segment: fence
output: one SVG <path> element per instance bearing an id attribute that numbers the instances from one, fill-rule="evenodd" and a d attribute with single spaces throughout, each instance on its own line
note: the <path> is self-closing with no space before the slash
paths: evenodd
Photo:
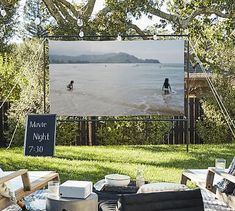
<path id="1" fill-rule="evenodd" d="M 196 121 L 198 117 L 202 115 L 202 110 L 200 104 L 199 99 L 195 98 L 189 98 L 189 113 L 188 111 L 189 117 L 189 125 L 184 121 L 175 121 L 172 123 L 172 127 L 168 134 L 164 138 L 164 144 L 187 144 L 187 128 L 188 126 L 188 136 L 190 144 L 202 144 L 202 139 L 197 135 L 196 128 Z M 76 141 L 73 143 L 76 145 L 99 145 L 99 141 L 97 137 L 97 130 L 101 124 L 98 122 L 86 122 L 77 120 L 78 128 L 77 132 L 77 136 L 75 137 Z M 4 136 L 4 132 L 6 132 L 8 128 L 7 123 L 7 118 L 6 113 L 9 108 L 9 103 L 5 103 L 0 112 L 0 137 L 1 135 L 0 147 L 6 147 L 7 141 Z M 182 116 L 175 116 L 174 119 L 180 119 L 185 118 Z M 148 134 L 146 130 L 146 134 Z M 92 118 L 94 117 L 89 117 Z"/>
<path id="2" fill-rule="evenodd" d="M 188 127 L 189 143 L 192 144 L 199 144 L 203 143 L 201 138 L 198 135 L 196 131 L 196 120 L 201 116 L 203 112 L 198 98 L 189 98 L 189 113 L 188 111 L 189 119 L 189 129 Z M 165 139 L 165 143 L 170 144 L 186 144 L 187 142 L 187 123 L 182 121 L 179 121 L 174 123 L 171 130 Z M 178 116 L 180 117 L 175 116 L 174 118 L 177 119 L 182 119 L 183 117 Z"/>

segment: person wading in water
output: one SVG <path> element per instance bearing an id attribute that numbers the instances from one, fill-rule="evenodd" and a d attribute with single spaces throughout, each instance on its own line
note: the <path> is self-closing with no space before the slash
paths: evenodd
<path id="1" fill-rule="evenodd" d="M 69 91 L 73 90 L 73 86 L 74 82 L 73 80 L 71 81 L 70 82 L 67 86 L 67 90 Z"/>
<path id="2" fill-rule="evenodd" d="M 164 91 L 164 95 L 166 95 L 170 94 L 171 90 L 171 87 L 169 83 L 169 79 L 167 78 L 166 77 L 164 83 L 162 87 L 162 91 Z"/>

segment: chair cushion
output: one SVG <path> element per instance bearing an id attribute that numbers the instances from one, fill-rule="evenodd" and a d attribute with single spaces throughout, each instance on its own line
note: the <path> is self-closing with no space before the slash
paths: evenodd
<path id="1" fill-rule="evenodd" d="M 218 189 L 221 193 L 232 194 L 234 193 L 235 189 L 235 184 L 226 179 L 223 179 L 216 184 L 216 185 Z M 228 174 L 231 174 L 235 176 L 235 157 L 234 157 L 228 169 Z"/>
<path id="2" fill-rule="evenodd" d="M 11 195 L 10 190 L 7 185 L 7 183 L 4 183 L 0 184 L 0 195 L 6 197 L 7 198 L 11 198 Z M 4 173 L 2 169 L 0 167 L 0 178 L 4 176 Z"/>
<path id="3" fill-rule="evenodd" d="M 139 194 L 122 195 L 119 200 L 118 203 L 118 210 L 121 211 L 160 211 L 164 210 L 171 211 L 169 210 L 180 211 L 204 211 L 204 208 L 200 189 L 196 189 L 194 190 L 182 191 L 162 192 Z"/>
<path id="4" fill-rule="evenodd" d="M 150 193 L 155 192 L 172 191 L 181 191 L 188 190 L 187 186 L 182 184 L 172 183 L 149 183 L 151 184 L 146 184 L 141 186 L 138 191 L 138 193 Z"/>
<path id="5" fill-rule="evenodd" d="M 14 204 L 12 205 L 11 205 L 1 211 L 22 211 L 22 210 L 18 205 Z"/>
<path id="6" fill-rule="evenodd" d="M 31 183 L 31 184 L 36 181 L 45 178 L 51 173 L 54 171 L 28 171 L 29 179 Z M 11 192 L 14 192 L 21 188 L 23 188 L 23 184 L 21 176 L 19 176 L 15 178 L 10 180 L 11 181 L 7 182 L 7 186 L 10 188 Z M 4 176 L 8 175 L 14 172 L 15 171 L 4 171 Z"/>

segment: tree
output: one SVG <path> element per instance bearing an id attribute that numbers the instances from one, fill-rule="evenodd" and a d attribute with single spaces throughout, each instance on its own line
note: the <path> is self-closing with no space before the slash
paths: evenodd
<path id="1" fill-rule="evenodd" d="M 150 16 L 157 16 L 164 20 L 163 23 L 166 21 L 171 24 L 182 30 L 188 29 L 194 19 L 204 15 L 209 16 L 214 14 L 218 17 L 229 19 L 234 17 L 233 11 L 231 5 L 233 4 L 232 0 L 224 1 L 215 1 L 209 0 L 203 1 L 197 0 L 189 1 L 189 3 L 184 3 L 184 1 L 176 0 L 169 1 L 131 0 L 124 1 L 116 0 L 106 0 L 106 7 L 100 11 L 96 18 L 84 26 L 86 29 L 93 22 L 99 21 L 103 28 L 107 29 L 112 28 L 120 32 L 124 32 L 128 29 L 134 29 L 139 35 L 144 35 L 143 31 L 138 28 L 138 26 L 134 25 L 129 17 L 140 18 L 142 14 L 147 14 Z M 68 25 L 75 26 L 78 15 L 82 17 L 85 23 L 87 23 L 91 17 L 96 1 L 97 0 L 88 0 L 85 5 L 72 4 L 68 1 L 64 0 L 53 1 L 47 0 L 43 0 L 50 13 L 61 27 Z M 161 10 L 164 4 L 167 4 L 168 12 Z M 95 30 L 99 32 L 99 28 Z"/>
<path id="2" fill-rule="evenodd" d="M 1 1 L 0 4 L 1 11 L 0 18 L 0 53 L 3 55 L 4 52 L 9 51 L 10 47 L 8 44 L 7 44 L 12 37 L 16 31 L 16 30 L 15 26 L 17 22 L 15 18 L 16 11 L 18 6 L 17 4 L 14 4 L 9 1 Z"/>
<path id="3" fill-rule="evenodd" d="M 24 26 L 22 27 L 24 27 L 21 33 L 23 36 L 23 38 L 32 37 L 41 37 L 47 30 L 51 22 L 50 20 L 50 16 L 47 11 L 44 4 L 39 0 L 28 0 L 25 5 L 24 8 L 24 23 L 23 21 Z"/>
<path id="4" fill-rule="evenodd" d="M 56 23 L 48 28 L 49 33 L 64 35 L 78 34 L 80 30 L 84 31 L 86 35 L 96 35 L 105 36 L 109 35 L 116 36 L 119 32 L 123 36 L 130 34 L 138 34 L 144 36 L 145 34 L 162 31 L 165 33 L 165 27 L 170 24 L 174 32 L 178 34 L 184 33 L 189 33 L 191 41 L 194 47 L 196 53 L 207 69 L 218 74 L 214 81 L 226 104 L 230 108 L 229 111 L 232 116 L 235 117 L 234 87 L 230 86 L 225 86 L 226 82 L 231 84 L 234 79 L 234 46 L 233 42 L 234 36 L 234 16 L 232 4 L 233 0 L 207 0 L 203 1 L 199 0 L 193 0 L 185 2 L 180 0 L 161 1 L 151 0 L 106 0 L 105 8 L 100 11 L 94 18 L 92 15 L 96 0 L 89 0 L 83 4 L 77 4 L 64 0 L 42 0 L 48 11 L 54 19 Z M 15 61 L 13 69 L 17 72 L 16 77 L 19 73 L 20 80 L 17 88 L 20 92 L 15 96 L 18 100 L 13 103 L 9 117 L 13 123 L 11 130 L 12 131 L 19 120 L 23 129 L 24 121 L 24 114 L 28 112 L 38 112 L 42 111 L 41 103 L 43 96 L 41 67 L 42 69 L 42 60 L 39 59 L 39 53 L 40 43 L 33 41 L 28 41 L 16 48 L 13 57 Z M 223 129 L 225 136 L 221 136 L 219 142 L 227 139 L 230 134 L 222 116 L 214 114 L 218 114 L 219 110 L 213 100 L 212 96 L 208 95 L 205 99 L 204 109 L 205 117 L 201 125 L 200 130 L 203 137 L 210 136 L 210 140 L 214 140 L 213 135 L 220 134 L 221 128 Z M 133 24 L 132 20 L 140 18 L 144 14 L 150 18 L 154 16 L 161 18 L 160 23 L 156 23 L 155 27 L 142 30 L 137 26 Z M 111 124 L 109 128 L 114 128 L 112 132 L 115 133 L 115 128 L 121 126 L 124 132 L 129 126 L 135 128 L 135 126 L 124 124 Z M 107 135 L 114 136 L 110 131 L 102 127 L 100 135 Z M 3 0 L 4 6 L 12 7 L 10 0 Z M 84 22 L 83 26 L 78 26 L 77 22 L 79 16 Z M 138 124 L 139 130 L 133 130 L 133 134 L 138 134 L 143 129 Z M 16 137 L 23 137 L 23 130 L 19 130 L 20 134 Z M 37 55 L 34 59 L 30 59 L 29 55 Z M 192 62 L 198 62 L 193 59 L 196 55 L 192 55 Z M 35 17 L 36 13 L 31 13 L 30 17 Z M 213 124 L 213 121 L 218 121 L 218 124 Z M 167 9 L 163 11 L 164 4 Z M 212 129 L 216 126 L 216 132 Z M 10 88 L 13 84 L 13 81 L 11 81 Z M 214 119 L 209 114 L 213 114 Z M 6 76 L 6 72 L 4 72 L 4 77 Z M 40 14 L 42 8 L 40 6 Z M 213 131 L 213 133 L 208 132 Z"/>
<path id="5" fill-rule="evenodd" d="M 234 138 L 232 133 L 227 124 L 228 116 L 229 115 L 233 120 L 235 116 L 235 61 L 234 39 L 230 26 L 230 22 L 224 21 L 217 24 L 209 25 L 205 23 L 201 28 L 202 33 L 198 33 L 198 37 L 194 39 L 194 47 L 200 58 L 207 70 L 210 70 L 210 72 L 214 73 L 211 79 L 219 98 L 223 103 L 227 111 L 228 115 L 221 113 L 221 109 L 218 105 L 212 93 L 208 93 L 202 100 L 202 105 L 204 113 L 203 118 L 199 119 L 197 125 L 199 134 L 205 142 L 210 143 L 214 142 L 215 143 L 231 142 Z M 233 132 L 235 128 L 231 125 Z M 197 41 L 199 38 L 200 42 Z"/>
<path id="6" fill-rule="evenodd" d="M 234 4 L 234 0 L 203 0 L 205 1 L 197 0 L 186 1 L 178 0 L 164 0 L 160 1 L 154 0 L 106 0 L 105 8 L 100 11 L 95 18 L 91 18 L 94 7 L 97 0 L 88 0 L 86 4 L 82 5 L 72 4 L 65 0 L 52 1 L 48 0 L 43 0 L 47 8 L 58 24 L 54 31 L 55 34 L 61 34 L 66 29 L 65 34 L 77 34 L 80 29 L 84 30 L 86 35 L 98 35 L 103 36 L 110 35 L 117 36 L 118 32 L 124 36 L 132 33 L 136 33 L 140 35 L 144 38 L 145 34 L 156 30 L 141 30 L 137 25 L 133 24 L 133 18 L 138 19 L 144 14 L 151 18 L 154 16 L 160 17 L 160 22 L 154 25 L 159 29 L 164 29 L 167 25 L 171 25 L 175 34 L 190 34 L 191 43 L 195 51 L 192 55 L 191 60 L 192 63 L 198 63 L 195 59 L 195 53 L 203 63 L 207 70 L 217 74 L 214 79 L 214 83 L 222 97 L 229 111 L 230 115 L 234 118 L 234 88 L 234 69 L 235 63 L 234 58 L 234 38 L 235 34 L 234 27 L 235 21 Z M 215 102 L 214 98 L 209 94 L 205 99 L 205 104 L 204 109 L 205 115 L 209 118 L 204 118 L 201 131 L 206 134 L 205 130 L 213 131 L 211 122 L 210 113 L 216 112 L 218 117 L 216 121 L 220 124 L 224 121 L 224 117 L 219 114 L 219 109 Z M 81 27 L 78 27 L 76 22 L 78 16 L 82 18 L 85 24 Z M 227 125 L 223 123 L 223 127 L 226 132 L 224 136 L 230 136 Z M 213 139 L 213 135 L 220 131 L 220 127 L 216 127 L 217 132 L 209 134 Z M 223 136 L 218 142 L 228 139 Z M 223 86 L 228 82 L 230 86 Z M 166 6 L 166 10 L 162 9 Z"/>
<path id="7" fill-rule="evenodd" d="M 15 129 L 16 125 L 22 128 L 17 130 L 16 137 L 15 141 L 21 144 L 23 140 L 24 132 L 25 117 L 27 113 L 43 113 L 43 76 L 42 72 L 43 64 L 43 42 L 33 39 L 32 39 L 18 45 L 14 46 L 14 50 L 10 55 L 12 59 L 13 64 L 10 70 L 7 73 L 6 70 L 2 76 L 3 81 L 7 81 L 8 86 L 11 86 L 11 89 L 16 83 L 16 87 L 12 92 L 16 97 L 11 99 L 11 105 L 10 109 L 8 113 L 9 124 L 9 128 L 8 135 L 10 139 Z M 10 89 L 5 89 L 6 93 L 9 93 Z"/>
<path id="8" fill-rule="evenodd" d="M 3 102 L 8 96 L 8 98 L 7 102 L 12 101 L 19 99 L 19 95 L 20 91 L 19 86 L 16 82 L 17 82 L 18 73 L 15 72 L 15 64 L 12 58 L 11 57 L 7 58 L 7 61 L 4 61 L 4 59 L 1 55 L 0 57 L 0 94 L 1 92 L 0 98 L 0 102 Z M 9 96 L 9 92 L 12 90 L 11 94 Z"/>
<path id="9" fill-rule="evenodd" d="M 15 4 L 19 2 L 19 0 L 1 0 L 2 7 L 3 6 L 10 7 L 15 5 Z"/>

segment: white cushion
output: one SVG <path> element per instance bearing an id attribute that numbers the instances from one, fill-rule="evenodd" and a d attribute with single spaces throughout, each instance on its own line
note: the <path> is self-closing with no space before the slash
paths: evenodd
<path id="1" fill-rule="evenodd" d="M 30 183 L 32 183 L 37 180 L 41 178 L 43 181 L 43 177 L 45 177 L 49 174 L 53 172 L 54 171 L 28 171 L 28 172 Z M 23 184 L 22 181 L 21 176 L 19 176 L 11 180 L 11 184 L 7 186 L 10 188 L 10 190 L 14 192 L 21 188 L 23 188 Z M 14 172 L 12 171 L 6 171 L 5 170 L 4 175 L 8 175 Z"/>
<path id="2" fill-rule="evenodd" d="M 18 205 L 14 204 L 9 206 L 3 210 L 1 211 L 22 211 L 22 210 Z"/>
<path id="3" fill-rule="evenodd" d="M 139 189 L 137 193 L 150 193 L 155 192 L 172 191 L 181 191 L 188 190 L 187 186 L 182 184 L 172 183 L 149 183 L 151 184 L 146 184 L 141 186 Z"/>
<path id="4" fill-rule="evenodd" d="M 3 183 L 1 184 L 0 185 L 0 195 L 5 197 L 10 198 L 11 196 L 10 191 L 8 185 L 8 183 Z M 4 176 L 4 173 L 2 169 L 0 167 L 0 178 Z"/>
<path id="5" fill-rule="evenodd" d="M 23 185 L 21 176 L 19 176 L 15 178 L 10 180 L 11 181 L 6 182 L 7 187 L 11 190 L 10 191 L 14 193 L 16 191 L 21 188 L 23 188 Z M 39 179 L 42 179 L 43 181 L 43 177 L 45 177 L 49 174 L 53 172 L 54 171 L 28 171 L 30 183 L 31 183 Z M 8 175 L 14 172 L 15 171 L 4 171 L 0 170 L 0 177 Z"/>

